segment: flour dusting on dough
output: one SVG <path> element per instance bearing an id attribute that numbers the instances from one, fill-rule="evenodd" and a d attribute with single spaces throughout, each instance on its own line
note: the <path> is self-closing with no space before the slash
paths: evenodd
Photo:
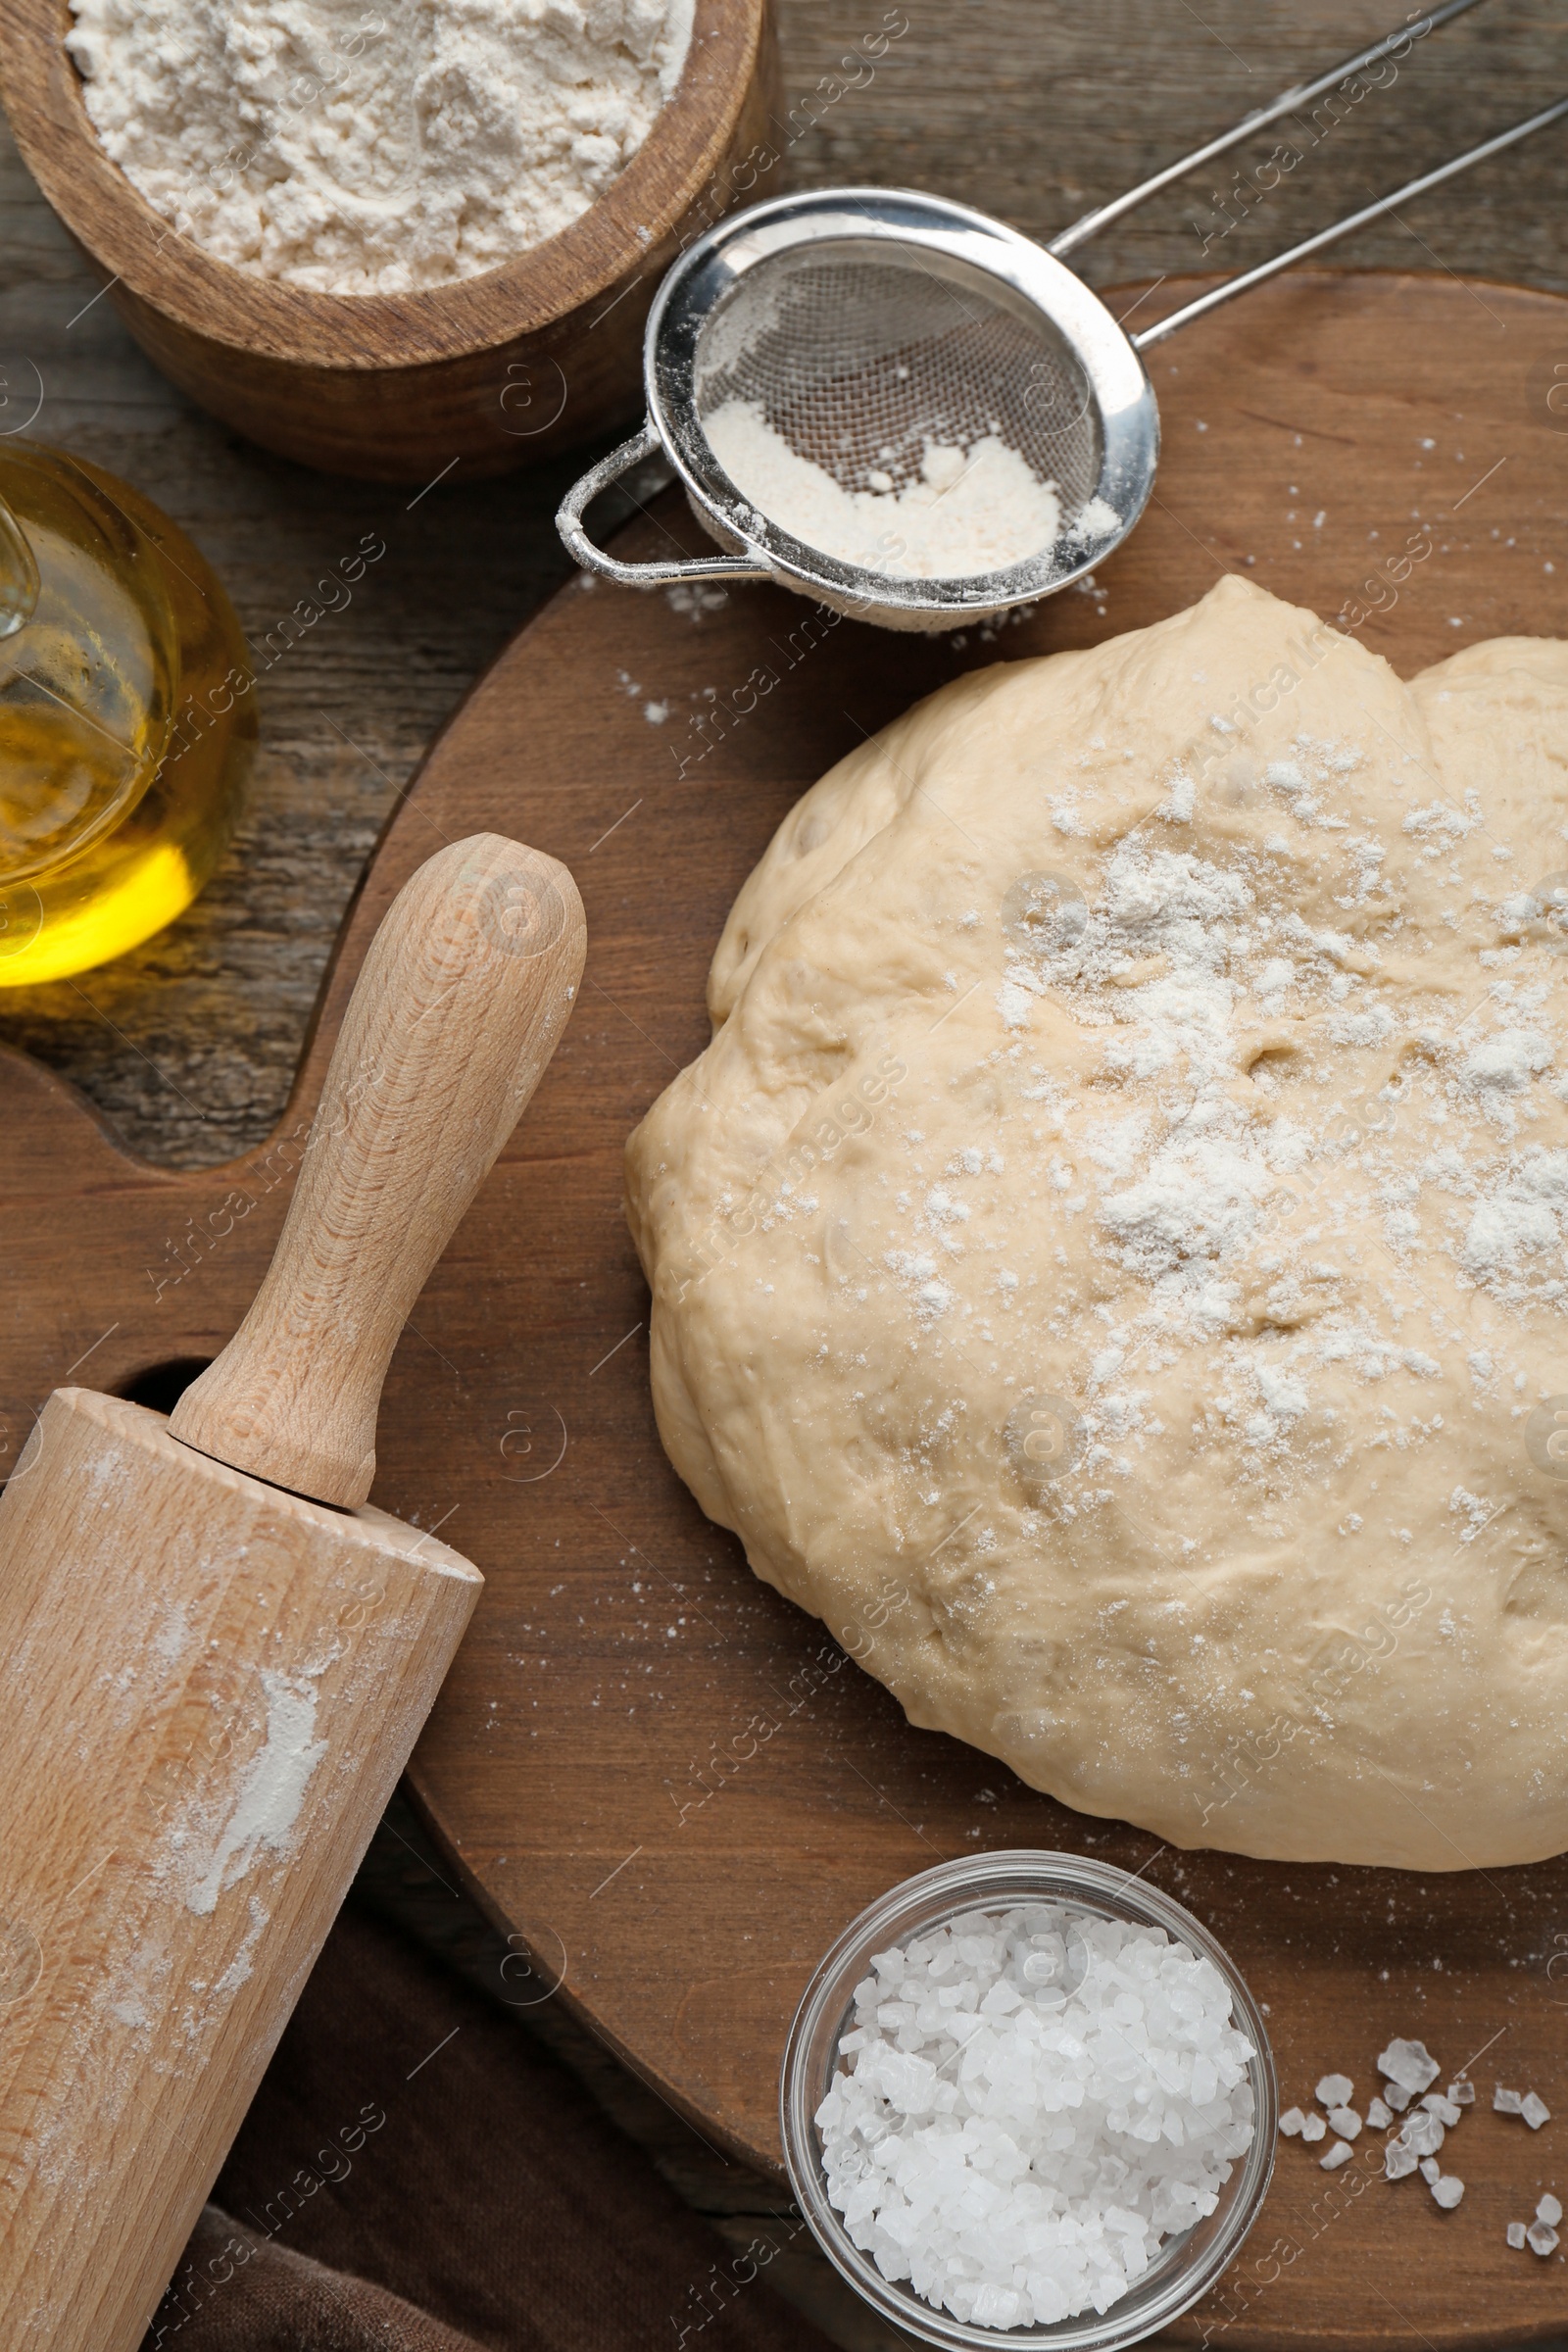
<path id="1" fill-rule="evenodd" d="M 1110 642 L 961 677 L 855 750 L 793 809 L 736 902 L 710 975 L 713 1041 L 651 1110 L 628 1150 L 628 1213 L 654 1295 L 651 1364 L 662 1438 L 706 1511 L 741 1534 L 756 1572 L 816 1614 L 919 1725 L 959 1736 L 1082 1811 L 1132 1820 L 1175 1843 L 1423 1870 L 1520 1864 L 1568 1848 L 1568 645 L 1524 637 L 1472 646 L 1406 683 L 1363 646 L 1233 577 L 1189 612 Z"/>

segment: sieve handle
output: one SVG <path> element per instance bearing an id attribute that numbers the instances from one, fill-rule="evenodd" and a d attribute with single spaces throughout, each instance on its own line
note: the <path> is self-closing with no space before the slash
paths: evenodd
<path id="1" fill-rule="evenodd" d="M 627 564 L 612 557 L 599 548 L 588 535 L 583 518 L 587 509 L 599 495 L 662 447 L 659 436 L 649 421 L 641 432 L 611 453 L 577 481 L 563 501 L 556 517 L 559 533 L 569 554 L 584 569 L 624 585 L 648 587 L 710 579 L 765 580 L 772 576 L 765 564 L 750 558 L 682 558 L 678 561 Z"/>

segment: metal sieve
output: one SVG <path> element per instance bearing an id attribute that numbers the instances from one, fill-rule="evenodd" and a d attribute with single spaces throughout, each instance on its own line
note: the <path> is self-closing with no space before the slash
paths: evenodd
<path id="1" fill-rule="evenodd" d="M 985 215 L 929 194 L 855 187 L 783 196 L 729 218 L 693 244 L 662 280 L 645 333 L 646 425 L 575 483 L 557 515 L 564 544 L 582 567 L 628 586 L 768 579 L 845 613 L 899 630 L 938 630 L 994 617 L 1070 585 L 1102 561 L 1136 525 L 1151 493 L 1158 453 L 1157 403 L 1140 353 L 1199 317 L 1568 113 L 1565 98 L 1131 335 L 1061 258 L 1162 187 L 1479 3 L 1451 0 L 1306 83 L 1295 86 L 1211 142 L 1071 225 L 1046 249 Z M 1055 497 L 1060 527 L 1000 567 L 932 577 L 915 572 L 893 492 L 941 499 L 954 493 L 931 479 L 932 451 L 969 454 L 990 438 L 1004 443 Z M 713 418 L 739 401 L 841 492 L 875 494 L 860 507 L 881 526 L 870 562 L 848 561 L 794 533 L 729 474 L 709 437 Z M 661 450 L 683 486 L 695 516 L 725 556 L 631 564 L 610 557 L 589 538 L 583 517 L 594 497 Z"/>

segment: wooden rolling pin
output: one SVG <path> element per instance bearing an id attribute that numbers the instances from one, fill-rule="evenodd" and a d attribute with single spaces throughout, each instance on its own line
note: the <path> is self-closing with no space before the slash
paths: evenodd
<path id="1" fill-rule="evenodd" d="M 134 2352 L 423 1722 L 479 1593 L 479 1572 L 444 1545 L 368 1505 L 379 1390 L 406 1314 L 537 1084 L 568 1015 L 584 958 L 583 913 L 570 874 L 552 858 L 485 834 L 447 848 L 412 877 L 376 932 L 344 1021 L 276 1254 L 244 1325 L 170 1417 L 77 1388 L 53 1394 L 0 1503 L 0 2339 L 5 2352 Z"/>

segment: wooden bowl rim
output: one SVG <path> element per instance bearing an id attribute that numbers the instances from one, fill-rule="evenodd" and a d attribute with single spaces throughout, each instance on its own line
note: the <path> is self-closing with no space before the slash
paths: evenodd
<path id="1" fill-rule="evenodd" d="M 0 98 L 24 160 L 67 229 L 131 297 L 198 337 L 267 361 L 338 370 L 391 372 L 466 357 L 548 330 L 629 278 L 663 247 L 719 163 L 759 70 L 771 0 L 697 0 L 691 45 L 679 84 L 627 168 L 580 219 L 556 236 L 480 275 L 404 294 L 350 296 L 313 292 L 245 272 L 172 230 L 104 149 L 85 108 L 82 81 L 63 44 L 72 22 L 70 0 L 0 0 Z"/>

